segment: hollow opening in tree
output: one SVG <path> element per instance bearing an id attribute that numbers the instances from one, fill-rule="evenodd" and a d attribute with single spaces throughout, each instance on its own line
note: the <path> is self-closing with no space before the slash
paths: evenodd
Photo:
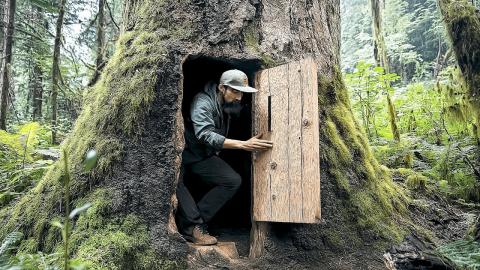
<path id="1" fill-rule="evenodd" d="M 209 230 L 222 241 L 235 241 L 240 254 L 248 252 L 248 239 L 251 226 L 251 202 L 252 162 L 251 153 L 243 150 L 223 149 L 218 155 L 224 160 L 242 177 L 242 183 L 239 189 L 232 199 L 221 209 L 209 223 Z M 216 58 L 208 56 L 188 56 L 183 65 L 183 94 L 182 113 L 185 119 L 189 114 L 191 101 L 196 94 L 203 90 L 206 83 L 212 80 L 217 84 L 222 73 L 230 69 L 239 69 L 247 74 L 250 86 L 254 87 L 255 72 L 261 68 L 260 60 L 222 58 Z M 245 93 L 242 98 L 242 110 L 239 116 L 231 116 L 230 126 L 227 137 L 231 139 L 246 140 L 252 136 L 252 94 Z M 200 178 L 187 170 L 184 176 L 185 184 L 197 202 L 211 187 L 202 182 Z"/>

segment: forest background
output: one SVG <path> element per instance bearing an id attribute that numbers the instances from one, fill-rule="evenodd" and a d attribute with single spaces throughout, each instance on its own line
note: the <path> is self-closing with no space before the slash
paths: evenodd
<path id="1" fill-rule="evenodd" d="M 381 26 L 387 65 L 378 65 L 371 5 L 370 0 L 341 0 L 342 28 L 341 69 L 350 94 L 353 111 L 368 137 L 377 159 L 395 172 L 407 176 L 406 184 L 410 189 L 439 195 L 447 200 L 475 209 L 480 202 L 480 142 L 476 117 L 467 105 L 467 90 L 452 50 L 436 0 L 389 0 L 382 2 L 381 11 L 382 15 Z M 5 102 L 0 105 L 5 109 L 0 118 L 0 208 L 15 203 L 16 199 L 35 186 L 59 154 L 58 146 L 69 132 L 82 107 L 82 101 L 90 86 L 94 84 L 113 51 L 114 45 L 122 29 L 123 0 L 61 0 L 52 2 L 45 0 L 2 0 L 3 30 L 0 34 L 3 46 L 2 55 L 2 85 L 7 88 Z M 16 252 L 15 243 L 23 236 L 13 233 L 0 246 L 0 265 L 56 265 L 59 254 L 32 254 Z M 480 246 L 477 242 L 464 239 L 446 244 L 438 250 L 462 267 L 480 267 Z M 15 26 L 11 42 L 11 62 L 7 63 L 9 21 Z M 472 0 L 464 3 L 479 8 L 480 0 Z M 6 10 L 11 10 L 13 3 L 14 17 Z"/>

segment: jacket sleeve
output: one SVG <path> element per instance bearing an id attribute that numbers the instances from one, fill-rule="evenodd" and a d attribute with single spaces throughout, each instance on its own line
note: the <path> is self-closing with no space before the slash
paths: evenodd
<path id="1" fill-rule="evenodd" d="M 193 123 L 194 132 L 196 137 L 199 141 L 212 147 L 218 151 L 222 149 L 225 140 L 225 136 L 214 132 L 215 126 L 213 115 L 213 109 L 208 102 L 199 98 L 195 98 L 192 103 L 191 108 L 191 114 L 190 116 Z"/>

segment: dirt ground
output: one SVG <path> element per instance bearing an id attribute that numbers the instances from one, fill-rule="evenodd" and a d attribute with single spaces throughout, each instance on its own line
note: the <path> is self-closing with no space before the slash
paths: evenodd
<path id="1" fill-rule="evenodd" d="M 429 269 L 455 269 L 448 260 L 439 256 L 434 252 L 435 248 L 445 243 L 463 238 L 469 228 L 475 221 L 480 209 L 474 206 L 449 202 L 444 198 L 435 193 L 428 193 L 424 191 L 412 192 L 412 201 L 408 208 L 412 220 L 411 233 L 406 236 L 403 242 L 395 244 L 384 250 L 378 250 L 374 244 L 365 242 L 363 247 L 358 247 L 354 250 L 330 250 L 326 249 L 319 251 L 305 250 L 292 248 L 286 253 L 289 239 L 286 239 L 285 247 L 276 246 L 271 243 L 266 243 L 267 254 L 257 259 L 248 259 L 249 237 L 249 228 L 244 228 L 231 229 L 227 228 L 212 228 L 211 233 L 221 241 L 230 242 L 235 242 L 239 255 L 239 259 L 229 259 L 213 253 L 200 256 L 190 256 L 189 265 L 192 269 L 343 269 Z M 403 180 L 396 179 L 401 186 Z M 317 256 L 312 256 L 313 252 L 317 252 Z"/>

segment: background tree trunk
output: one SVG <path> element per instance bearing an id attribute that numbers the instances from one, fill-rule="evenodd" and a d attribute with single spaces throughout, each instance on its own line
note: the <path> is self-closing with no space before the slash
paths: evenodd
<path id="1" fill-rule="evenodd" d="M 171 216 L 175 208 L 175 190 L 179 175 L 182 152 L 184 148 L 182 106 L 184 96 L 183 63 L 198 56 L 213 57 L 231 64 L 250 64 L 254 67 L 269 67 L 311 56 L 318 65 L 321 169 L 322 223 L 313 225 L 293 224 L 272 224 L 265 237 L 265 254 L 259 263 L 275 267 L 325 267 L 382 268 L 382 260 L 375 260 L 389 243 L 401 239 L 405 232 L 398 222 L 405 208 L 405 195 L 392 181 L 387 170 L 374 159 L 364 133 L 352 114 L 348 95 L 342 81 L 339 64 L 340 30 L 339 0 L 305 1 L 162 1 L 127 1 L 126 20 L 114 54 L 103 71 L 101 79 L 85 96 L 85 106 L 71 134 L 61 146 L 67 149 L 75 176 L 72 180 L 72 201 L 75 206 L 82 201 L 90 201 L 95 206 L 74 223 L 72 252 L 76 257 L 88 256 L 96 264 L 108 265 L 120 269 L 136 267 L 150 269 L 182 264 L 187 261 L 188 248 L 177 232 Z M 0 237 L 21 224 L 21 229 L 29 239 L 40 244 L 32 249 L 53 250 L 60 239 L 58 232 L 48 225 L 51 218 L 60 215 L 61 188 L 59 182 L 62 175 L 61 159 L 34 190 L 26 195 L 13 207 L 0 211 Z M 82 171 L 83 154 L 95 147 L 99 157 L 96 168 L 91 174 Z M 354 254 L 347 262 L 338 257 L 346 253 Z"/>
<path id="2" fill-rule="evenodd" d="M 62 0 L 60 1 L 58 17 L 56 23 L 56 32 L 54 42 L 54 49 L 52 64 L 52 88 L 51 97 L 52 117 L 51 121 L 52 127 L 52 144 L 57 144 L 57 105 L 58 107 L 57 101 L 58 91 L 60 80 L 60 55 L 62 32 L 63 24 L 65 9 L 66 0 Z"/>
<path id="3" fill-rule="evenodd" d="M 40 66 L 40 65 L 36 59 L 34 59 L 33 62 L 33 68 L 32 72 L 33 78 L 32 84 L 33 82 L 32 109 L 33 107 L 32 116 L 33 121 L 37 121 L 42 118 L 43 93 L 43 72 Z"/>
<path id="4" fill-rule="evenodd" d="M 378 66 L 384 67 L 385 73 L 389 73 L 390 69 L 387 55 L 387 51 L 382 30 L 383 29 L 382 22 L 383 11 L 382 8 L 384 4 L 382 0 L 370 0 L 371 5 L 372 17 L 372 27 L 374 58 Z M 400 140 L 400 135 L 399 130 L 397 124 L 397 116 L 395 108 L 390 96 L 390 94 L 387 89 L 386 94 L 387 104 L 387 108 L 389 116 L 390 127 L 392 132 L 393 137 L 398 143 Z M 388 88 L 390 85 L 388 82 Z"/>
<path id="5" fill-rule="evenodd" d="M 476 120 L 476 126 L 480 127 L 480 30 L 480 16 L 477 9 L 465 1 L 459 0 L 438 0 L 439 6 L 444 19 L 448 35 L 452 43 L 452 48 L 456 58 L 458 65 L 465 80 L 468 92 L 467 95 L 470 106 L 474 113 L 472 114 Z M 477 138 L 479 137 L 479 129 L 476 128 Z"/>
<path id="6" fill-rule="evenodd" d="M 469 105 L 476 122 L 472 127 L 477 144 L 477 164 L 480 164 L 480 131 L 480 101 L 480 16 L 477 9 L 465 1 L 451 0 L 438 0 L 440 10 L 443 16 L 449 38 L 452 43 L 452 48 L 464 79 L 467 87 L 467 96 Z M 478 218 L 472 234 L 477 241 L 480 241 L 480 220 Z"/>
<path id="7" fill-rule="evenodd" d="M 104 65 L 105 57 L 105 13 L 105 0 L 98 0 L 97 26 L 96 31 L 96 53 L 95 70 L 91 80 L 88 84 L 89 86 L 93 85 L 97 81 L 101 71 Z"/>
<path id="8" fill-rule="evenodd" d="M 9 94 L 10 86 L 10 77 L 9 79 L 10 66 L 12 59 L 13 36 L 14 30 L 14 22 L 16 6 L 16 0 L 6 0 L 4 8 L 4 34 L 3 51 L 1 82 L 0 109 L 0 129 L 6 130 L 6 125 L 8 105 Z"/>

